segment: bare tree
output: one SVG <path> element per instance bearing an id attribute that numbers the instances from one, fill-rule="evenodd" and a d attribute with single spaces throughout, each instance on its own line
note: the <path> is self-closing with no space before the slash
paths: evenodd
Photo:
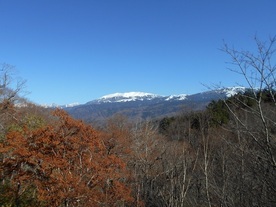
<path id="1" fill-rule="evenodd" d="M 255 101 L 257 107 L 254 107 L 246 105 L 245 110 L 249 110 L 253 114 L 258 117 L 261 122 L 262 126 L 262 132 L 264 133 L 264 137 L 258 137 L 254 134 L 248 130 L 251 136 L 256 142 L 256 143 L 261 144 L 261 139 L 265 139 L 265 148 L 268 158 L 273 166 L 276 167 L 276 163 L 275 156 L 272 149 L 272 142 L 275 142 L 275 137 L 271 136 L 269 126 L 276 126 L 276 120 L 269 116 L 263 104 L 264 100 L 264 93 L 268 93 L 268 94 L 275 106 L 276 106 L 276 100 L 275 102 L 276 92 L 276 64 L 274 55 L 276 50 L 276 36 L 272 37 L 268 43 L 260 41 L 259 39 L 255 37 L 255 41 L 257 46 L 257 54 L 247 51 L 240 51 L 233 49 L 231 49 L 225 44 L 223 49 L 232 59 L 231 63 L 236 67 L 231 70 L 243 75 L 243 76 L 247 83 L 251 92 L 252 96 L 245 98 L 250 98 L 254 103 Z M 239 116 L 234 113 L 233 114 L 241 125 L 248 129 L 247 124 L 239 118 Z M 275 107 L 272 107 L 272 110 L 268 111 L 275 115 Z"/>
<path id="2" fill-rule="evenodd" d="M 245 93 L 237 96 L 225 102 L 232 116 L 236 123 L 236 131 L 239 141 L 238 143 L 243 143 L 243 147 L 240 147 L 242 154 L 241 168 L 243 172 L 241 182 L 244 186 L 245 179 L 250 179 L 252 184 L 248 185 L 251 195 L 247 196 L 243 195 L 243 203 L 249 205 L 272 206 L 276 201 L 276 182 L 275 178 L 276 172 L 276 132 L 275 134 L 276 120 L 276 61 L 275 55 L 276 47 L 276 35 L 265 42 L 261 41 L 255 36 L 256 49 L 256 53 L 245 50 L 237 50 L 225 44 L 222 50 L 231 57 L 230 63 L 232 66 L 230 70 L 242 75 L 247 84 Z M 245 178 L 245 171 L 249 177 Z"/>
<path id="3" fill-rule="evenodd" d="M 20 97 L 18 96 L 22 93 L 25 86 L 26 81 L 19 78 L 15 78 L 15 67 L 11 65 L 4 63 L 0 65 L 0 99 L 1 101 L 5 100 L 14 101 Z"/>
<path id="4" fill-rule="evenodd" d="M 2 139 L 5 131 L 7 127 L 11 122 L 16 120 L 16 115 L 15 117 L 16 110 L 14 106 L 16 104 L 22 103 L 22 102 L 26 100 L 22 98 L 21 95 L 23 91 L 25 85 L 25 81 L 19 79 L 19 78 L 15 79 L 15 67 L 11 65 L 7 64 L 3 63 L 5 64 L 0 64 L 0 139 Z"/>

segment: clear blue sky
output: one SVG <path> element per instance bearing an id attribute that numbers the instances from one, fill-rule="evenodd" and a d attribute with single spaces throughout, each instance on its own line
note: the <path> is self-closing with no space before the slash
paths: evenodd
<path id="1" fill-rule="evenodd" d="M 237 48 L 254 49 L 253 35 L 265 40 L 270 36 L 276 35 L 276 0 L 270 0 L 133 0 L 0 0 L 0 63 L 7 63 L 15 66 L 20 77 L 27 80 L 26 86 L 30 94 L 26 97 L 35 103 L 53 103 L 62 104 L 76 102 L 84 103 L 107 94 L 118 92 L 140 91 L 154 93 L 161 95 L 179 94 L 183 93 L 190 94 L 206 90 L 204 85 L 221 84 L 225 86 L 232 86 L 238 83 L 243 84 L 243 78 L 225 68 L 229 67 L 225 62 L 229 60 L 227 56 L 219 50 L 223 44 L 223 40 Z"/>

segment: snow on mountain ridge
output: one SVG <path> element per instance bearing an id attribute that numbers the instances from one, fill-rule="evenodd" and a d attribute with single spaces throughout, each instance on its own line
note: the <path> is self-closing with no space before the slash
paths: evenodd
<path id="1" fill-rule="evenodd" d="M 185 100 L 186 99 L 188 95 L 186 94 L 180 94 L 178 95 L 171 95 L 169 96 L 164 100 L 168 101 L 174 99 L 181 100 Z"/>
<path id="2" fill-rule="evenodd" d="M 39 104 L 41 107 L 46 108 L 68 108 L 80 105 L 80 103 L 76 102 L 69 104 L 59 105 L 54 103 L 50 104 Z"/>
<path id="3" fill-rule="evenodd" d="M 81 104 L 77 102 L 73 102 L 75 103 L 67 104 L 63 105 L 63 107 L 72 107 L 80 105 Z"/>
<path id="4" fill-rule="evenodd" d="M 101 98 L 97 99 L 91 101 L 86 103 L 87 104 L 98 103 L 96 104 L 105 103 L 116 103 L 114 102 L 120 103 L 134 101 L 148 101 L 156 99 L 158 99 L 166 101 L 182 101 L 189 98 L 192 95 L 184 94 L 172 95 L 166 96 L 143 92 L 127 92 L 123 93 L 115 93 L 103 96 Z M 230 97 L 240 92 L 242 93 L 245 92 L 246 87 L 237 86 L 233 86 L 235 87 L 231 87 L 219 88 L 215 90 L 211 91 L 202 92 L 202 93 L 206 93 L 215 92 L 219 94 L 225 94 L 225 96 L 229 98 Z M 74 103 L 70 104 L 61 105 L 55 104 L 41 104 L 42 107 L 49 108 L 68 108 L 80 105 L 82 105 L 78 103 Z"/>
<path id="5" fill-rule="evenodd" d="M 139 92 L 128 92 L 124 93 L 115 93 L 103 96 L 100 98 L 96 100 L 94 100 L 94 102 L 103 103 L 122 102 L 136 101 L 140 101 L 151 100 L 159 98 L 160 99 L 164 99 L 165 101 L 176 100 L 180 100 L 178 101 L 184 100 L 186 99 L 188 95 L 187 94 L 183 94 L 166 96 L 159 95 L 151 93 Z"/>
<path id="6" fill-rule="evenodd" d="M 222 91 L 225 93 L 226 93 L 226 95 L 228 98 L 235 95 L 240 92 L 243 93 L 244 93 L 246 88 L 245 87 L 237 86 L 235 87 L 228 87 L 223 89 Z"/>
<path id="7" fill-rule="evenodd" d="M 127 92 L 125 93 L 115 93 L 103 96 L 97 100 L 95 101 L 100 102 L 124 102 L 141 100 L 151 100 L 155 98 L 161 97 L 163 97 L 155 94 L 142 92 Z"/>
<path id="8" fill-rule="evenodd" d="M 125 93 L 115 93 L 107 95 L 101 97 L 100 99 L 106 99 L 120 97 L 126 98 L 139 97 L 146 97 L 144 96 L 148 97 L 150 96 L 153 97 L 158 97 L 159 95 L 154 94 L 150 93 L 140 92 L 127 92 Z"/>

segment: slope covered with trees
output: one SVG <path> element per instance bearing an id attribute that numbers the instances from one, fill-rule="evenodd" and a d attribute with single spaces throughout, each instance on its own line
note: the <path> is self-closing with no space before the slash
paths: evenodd
<path id="1" fill-rule="evenodd" d="M 95 131 L 92 127 L 72 118 L 65 112 L 61 110 L 56 110 L 52 112 L 46 112 L 40 108 L 26 103 L 21 107 L 16 106 L 16 93 L 5 94 L 4 91 L 15 91 L 3 86 L 1 93 L 1 115 L 0 166 L 0 206 L 123 206 L 129 204 L 133 201 L 131 194 L 131 190 L 128 186 L 127 182 L 129 177 L 125 162 L 114 153 L 110 153 L 99 132 Z"/>

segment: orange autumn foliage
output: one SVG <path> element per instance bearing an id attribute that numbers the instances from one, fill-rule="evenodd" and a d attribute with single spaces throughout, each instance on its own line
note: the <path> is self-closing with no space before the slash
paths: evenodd
<path id="1" fill-rule="evenodd" d="M 56 119 L 53 123 L 35 130 L 31 130 L 27 128 L 23 131 L 12 131 L 7 136 L 5 142 L 1 143 L 1 153 L 3 157 L 3 161 L 0 165 L 1 180 L 9 179 L 18 186 L 18 191 L 23 191 L 28 186 L 34 186 L 37 197 L 41 201 L 47 206 L 118 206 L 127 204 L 132 202 L 131 191 L 126 182 L 128 174 L 124 163 L 117 155 L 108 153 L 99 133 L 90 126 L 83 123 L 72 118 L 65 112 L 61 110 L 57 110 L 53 113 Z"/>

